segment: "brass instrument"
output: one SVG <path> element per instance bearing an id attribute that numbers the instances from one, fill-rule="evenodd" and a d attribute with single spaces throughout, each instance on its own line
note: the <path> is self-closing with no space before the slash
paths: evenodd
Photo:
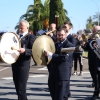
<path id="1" fill-rule="evenodd" d="M 96 42 L 96 40 L 92 40 L 89 44 L 91 48 L 98 58 L 100 59 L 100 47 L 98 45 L 94 47 L 93 44 L 93 42 Z"/>
<path id="2" fill-rule="evenodd" d="M 98 31 L 94 34 L 93 33 L 92 38 L 94 38 L 94 40 L 90 41 L 89 45 L 96 55 L 100 60 L 100 30 Z M 94 47 L 93 43 L 94 45 L 94 43 L 98 44 Z"/>
<path id="3" fill-rule="evenodd" d="M 86 36 L 85 34 L 82 34 L 82 40 L 85 42 L 87 42 L 89 38 L 90 39 L 92 37 L 92 33 Z"/>
<path id="4" fill-rule="evenodd" d="M 82 34 L 82 39 L 83 41 L 87 41 L 87 38 L 85 34 Z"/>
<path id="5" fill-rule="evenodd" d="M 57 31 L 55 30 L 50 31 L 46 32 L 42 31 L 44 30 L 39 30 L 37 33 L 38 36 L 45 35 L 49 35 L 51 33 Z"/>
<path id="6" fill-rule="evenodd" d="M 51 33 L 57 31 L 55 30 L 51 30 L 53 31 L 49 31 L 43 34 L 49 35 Z"/>
<path id="7" fill-rule="evenodd" d="M 83 41 L 87 42 L 89 38 L 90 39 L 95 39 L 99 37 L 100 35 L 100 30 L 96 31 L 95 33 L 87 34 L 89 35 L 82 34 L 82 37 Z"/>

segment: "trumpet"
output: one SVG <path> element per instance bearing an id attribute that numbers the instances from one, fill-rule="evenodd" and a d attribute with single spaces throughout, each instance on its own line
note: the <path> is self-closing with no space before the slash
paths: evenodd
<path id="1" fill-rule="evenodd" d="M 85 42 L 89 41 L 87 40 L 89 39 L 93 36 L 92 33 L 86 36 L 85 34 L 82 34 L 82 40 Z"/>
<path id="2" fill-rule="evenodd" d="M 51 33 L 57 31 L 55 30 L 51 30 L 53 31 L 49 31 L 43 34 L 48 35 Z"/>

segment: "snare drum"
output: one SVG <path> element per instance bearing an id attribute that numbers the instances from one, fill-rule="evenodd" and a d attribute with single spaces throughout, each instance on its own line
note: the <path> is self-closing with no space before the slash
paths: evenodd
<path id="1" fill-rule="evenodd" d="M 6 63 L 8 64 L 12 64 L 12 63 L 16 62 L 16 61 L 18 58 L 20 54 L 17 50 L 21 47 L 21 43 L 20 42 L 19 37 L 16 33 L 10 32 L 6 32 L 8 33 L 3 34 L 1 38 L 0 47 L 0 52 L 1 60 Z M 17 49 L 14 50 L 10 49 L 13 48 L 12 47 Z"/>

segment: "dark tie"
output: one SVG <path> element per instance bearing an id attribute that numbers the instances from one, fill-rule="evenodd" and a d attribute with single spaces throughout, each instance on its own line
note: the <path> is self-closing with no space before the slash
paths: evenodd
<path id="1" fill-rule="evenodd" d="M 59 49 L 60 47 L 61 49 L 62 44 L 60 41 L 58 44 Z"/>
<path id="2" fill-rule="evenodd" d="M 20 38 L 24 35 L 20 34 Z"/>
<path id="3" fill-rule="evenodd" d="M 57 52 L 59 53 L 61 49 L 62 45 L 62 43 L 60 41 L 57 46 Z"/>

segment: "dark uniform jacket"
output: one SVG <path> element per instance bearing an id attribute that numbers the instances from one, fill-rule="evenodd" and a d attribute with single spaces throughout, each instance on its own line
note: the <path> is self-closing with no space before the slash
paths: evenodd
<path id="1" fill-rule="evenodd" d="M 60 52 L 61 48 L 63 48 L 74 47 L 72 43 L 71 43 L 66 39 L 61 45 L 58 41 L 55 46 L 56 47 L 56 51 L 55 54 L 53 54 L 51 62 L 51 69 L 49 74 L 49 78 L 52 77 L 56 80 L 69 80 L 70 78 L 70 68 L 72 65 L 72 52 L 68 53 L 62 53 Z"/>
<path id="2" fill-rule="evenodd" d="M 19 67 L 24 66 L 22 67 L 26 66 L 30 66 L 30 62 L 32 54 L 32 47 L 34 40 L 35 42 L 36 37 L 35 36 L 31 34 L 28 34 L 24 36 L 21 40 L 21 47 L 24 48 L 25 48 L 25 52 L 20 54 L 17 60 L 14 64 L 11 65 L 14 66 L 21 66 Z"/>
<path id="3" fill-rule="evenodd" d="M 91 40 L 89 39 L 85 46 L 83 47 L 84 51 L 88 51 L 88 62 L 89 66 L 95 66 L 96 62 L 96 55 L 91 48 L 90 45 L 89 45 Z"/>
<path id="4" fill-rule="evenodd" d="M 68 41 L 70 41 L 75 47 L 76 45 L 76 41 L 75 37 L 73 37 L 70 33 L 67 37 Z"/>
<path id="5" fill-rule="evenodd" d="M 76 48 L 74 52 L 74 53 L 78 53 L 82 54 L 83 52 L 82 45 L 81 47 L 82 41 L 79 41 L 76 37 Z"/>

